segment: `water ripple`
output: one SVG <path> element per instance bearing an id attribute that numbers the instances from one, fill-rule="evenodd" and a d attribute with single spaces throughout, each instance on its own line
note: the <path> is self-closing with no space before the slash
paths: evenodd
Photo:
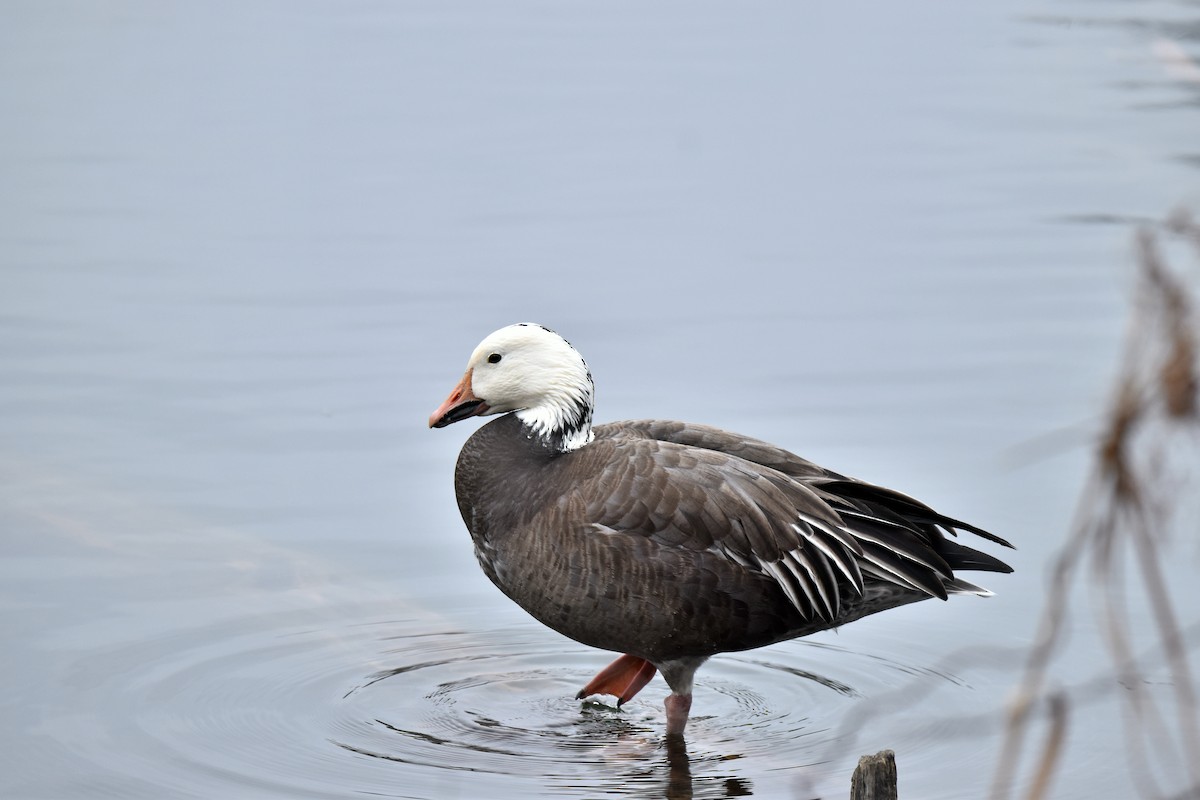
<path id="1" fill-rule="evenodd" d="M 586 797 L 601 793 L 625 796 L 716 797 L 792 793 L 827 761 L 845 735 L 838 722 L 869 698 L 918 679 L 957 693 L 971 690 L 955 676 L 831 645 L 804 642 L 712 659 L 699 673 L 686 746 L 666 741 L 662 701 L 668 690 L 659 678 L 620 710 L 609 698 L 573 699 L 579 688 L 612 656 L 580 647 L 532 624 L 477 630 L 436 626 L 428 617 L 318 627 L 301 611 L 257 616 L 93 650 L 75 663 L 74 679 L 90 696 L 96 720 L 124 720 L 122 730 L 98 731 L 66 718 L 56 735 L 65 746 L 105 769 L 171 793 L 215 795 L 251 787 L 259 796 L 342 797 L 366 793 L 385 797 L 520 796 Z M 361 607 L 334 614 L 333 620 L 361 619 Z"/>

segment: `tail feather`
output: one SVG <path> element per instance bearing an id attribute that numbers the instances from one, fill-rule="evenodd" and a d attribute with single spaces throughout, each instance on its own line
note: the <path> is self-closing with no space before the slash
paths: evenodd
<path id="1" fill-rule="evenodd" d="M 946 585 L 946 589 L 949 594 L 973 594 L 982 597 L 994 596 L 992 591 L 974 584 L 957 577 L 956 577 Z"/>
<path id="2" fill-rule="evenodd" d="M 1013 568 L 999 559 L 991 555 L 971 548 L 949 539 L 944 539 L 938 546 L 939 553 L 945 560 L 952 570 L 974 570 L 1003 573 L 1011 573 Z"/>
<path id="3" fill-rule="evenodd" d="M 818 483 L 821 488 L 846 498 L 853 498 L 882 505 L 910 522 L 932 524 L 948 529 L 964 530 L 1006 547 L 1013 548 L 1012 543 L 981 528 L 941 514 L 924 504 L 900 492 L 871 484 L 845 479 L 836 479 Z"/>

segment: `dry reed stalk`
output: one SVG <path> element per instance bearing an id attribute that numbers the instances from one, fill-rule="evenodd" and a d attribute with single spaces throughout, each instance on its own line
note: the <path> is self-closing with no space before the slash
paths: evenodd
<path id="1" fill-rule="evenodd" d="M 996 800 L 1011 798 L 1025 741 L 1035 710 L 1049 709 L 1051 729 L 1027 796 L 1040 799 L 1046 793 L 1063 744 L 1069 699 L 1047 690 L 1048 668 L 1065 643 L 1064 630 L 1070 616 L 1069 595 L 1082 566 L 1088 562 L 1090 582 L 1109 653 L 1121 686 L 1130 765 L 1143 795 L 1162 796 L 1157 773 L 1171 763 L 1184 773 L 1187 786 L 1179 797 L 1200 797 L 1200 728 L 1197 724 L 1197 698 L 1186 645 L 1162 566 L 1165 545 L 1178 482 L 1186 486 L 1186 471 L 1177 464 L 1180 442 L 1193 445 L 1185 458 L 1194 465 L 1200 452 L 1194 435 L 1200 428 L 1200 408 L 1197 401 L 1196 325 L 1192 295 L 1184 281 L 1163 262 L 1157 232 L 1143 228 L 1137 235 L 1139 275 L 1137 295 L 1104 432 L 1096 446 L 1092 473 L 1082 496 L 1067 540 L 1052 568 L 1044 612 L 1010 711 L 991 796 Z M 1134 654 L 1124 575 L 1131 555 L 1137 587 L 1147 602 L 1173 687 L 1171 708 L 1164 712 L 1147 691 L 1140 661 Z M 1175 213 L 1162 229 L 1189 242 L 1200 252 L 1200 228 L 1185 212 Z"/>

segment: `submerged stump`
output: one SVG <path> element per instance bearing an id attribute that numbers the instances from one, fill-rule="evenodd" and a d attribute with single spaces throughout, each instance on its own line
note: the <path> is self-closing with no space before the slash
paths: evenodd
<path id="1" fill-rule="evenodd" d="M 853 774 L 851 782 L 851 800 L 898 800 L 897 780 L 897 768 L 893 750 L 883 750 L 876 754 L 862 756 Z"/>

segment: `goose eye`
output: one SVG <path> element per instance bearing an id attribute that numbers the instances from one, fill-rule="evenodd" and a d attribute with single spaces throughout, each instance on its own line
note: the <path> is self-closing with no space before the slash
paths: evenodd
<path id="1" fill-rule="evenodd" d="M 488 356 L 487 361 L 492 364 L 499 363 L 502 357 L 500 353 L 493 353 Z"/>

